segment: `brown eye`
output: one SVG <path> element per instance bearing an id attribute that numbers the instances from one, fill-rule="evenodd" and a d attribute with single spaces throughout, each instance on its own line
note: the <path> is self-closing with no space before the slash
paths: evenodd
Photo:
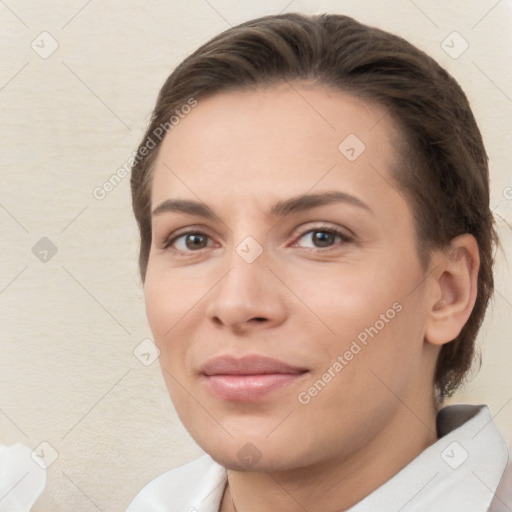
<path id="1" fill-rule="evenodd" d="M 196 251 L 207 247 L 211 245 L 211 241 L 208 235 L 200 232 L 189 232 L 175 237 L 169 241 L 166 245 L 166 247 L 172 247 L 179 251 L 185 252 Z"/>
<path id="2" fill-rule="evenodd" d="M 298 246 L 313 249 L 317 249 L 328 248 L 337 244 L 342 244 L 350 241 L 350 237 L 338 230 L 334 229 L 317 229 L 319 228 L 309 230 L 303 233 L 296 244 Z"/>
<path id="3" fill-rule="evenodd" d="M 332 245 L 335 241 L 336 236 L 333 232 L 319 231 L 314 231 L 311 238 L 315 246 L 320 247 L 326 247 Z"/>
<path id="4" fill-rule="evenodd" d="M 207 246 L 208 238 L 206 235 L 197 233 L 185 235 L 185 244 L 188 249 L 192 250 L 199 249 L 203 248 Z"/>

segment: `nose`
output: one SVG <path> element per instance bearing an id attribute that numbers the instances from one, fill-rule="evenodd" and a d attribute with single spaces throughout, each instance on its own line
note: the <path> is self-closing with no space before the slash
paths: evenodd
<path id="1" fill-rule="evenodd" d="M 230 269 L 209 295 L 209 301 L 206 312 L 208 318 L 217 326 L 238 334 L 242 334 L 259 329 L 278 326 L 286 320 L 287 308 L 283 289 L 279 282 L 267 266 L 265 257 L 261 257 L 252 263 L 248 263 L 235 253 L 231 261 Z"/>

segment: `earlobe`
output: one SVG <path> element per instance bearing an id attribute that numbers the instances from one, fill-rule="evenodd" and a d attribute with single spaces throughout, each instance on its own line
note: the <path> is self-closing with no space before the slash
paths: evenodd
<path id="1" fill-rule="evenodd" d="M 456 338 L 467 321 L 476 302 L 478 273 L 480 263 L 478 246 L 474 236 L 467 234 L 455 237 L 448 247 L 438 252 L 434 257 L 437 272 L 432 273 L 431 285 L 433 290 L 432 297 L 434 297 L 430 306 L 426 326 L 426 341 L 436 345 L 441 345 L 449 342 Z"/>

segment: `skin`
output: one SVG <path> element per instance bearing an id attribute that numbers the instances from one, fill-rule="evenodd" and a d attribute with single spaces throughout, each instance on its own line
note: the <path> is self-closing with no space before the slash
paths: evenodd
<path id="1" fill-rule="evenodd" d="M 184 212 L 166 211 L 153 215 L 153 238 L 144 288 L 148 320 L 161 354 L 159 362 L 173 402 L 181 420 L 196 442 L 229 472 L 221 510 L 238 512 L 316 510 L 334 512 L 348 509 L 386 481 L 436 440 L 433 380 L 435 362 L 441 346 L 456 336 L 468 318 L 475 300 L 478 253 L 474 239 L 469 234 L 456 238 L 448 248 L 434 252 L 428 269 L 420 263 L 413 216 L 406 196 L 399 191 L 391 172 L 399 163 L 399 132 L 384 108 L 320 86 L 296 83 L 255 90 L 219 93 L 205 99 L 165 137 L 153 172 L 152 209 L 169 199 L 185 199 L 206 205 L 216 214 L 212 219 Z M 236 402 L 219 399 L 207 390 L 198 369 L 211 357 L 224 354 L 269 356 L 308 370 L 301 378 L 258 401 Z M 402 309 L 305 405 L 298 400 L 298 393 L 307 391 L 350 346 L 353 341 L 398 302 Z M 277 216 L 270 214 L 273 204 L 301 195 L 338 191 L 358 198 L 366 207 L 344 201 Z M 355 161 L 349 161 L 337 147 L 350 134 L 356 134 L 367 147 Z M 264 251 L 253 263 L 247 263 L 236 250 L 248 235 L 254 238 Z M 236 453 L 251 442 L 262 457 L 248 468 Z M 182 234 L 199 230 L 208 236 L 199 239 L 199 248 Z M 314 230 L 329 241 L 320 248 L 312 235 Z M 331 229 L 339 229 L 343 236 L 328 235 Z M 169 247 L 165 241 L 180 235 Z"/>

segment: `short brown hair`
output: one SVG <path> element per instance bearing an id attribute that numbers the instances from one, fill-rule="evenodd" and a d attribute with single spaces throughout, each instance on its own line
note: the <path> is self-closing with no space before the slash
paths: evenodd
<path id="1" fill-rule="evenodd" d="M 171 115 L 194 97 L 196 101 L 220 91 L 249 88 L 299 80 L 334 88 L 386 106 L 400 129 L 407 149 L 402 151 L 400 168 L 395 173 L 396 182 L 408 197 L 415 217 L 421 260 L 428 263 L 430 251 L 447 245 L 455 237 L 464 233 L 472 234 L 478 242 L 480 257 L 477 300 L 470 317 L 458 336 L 442 347 L 435 372 L 435 388 L 439 399 L 451 395 L 462 383 L 474 357 L 475 340 L 493 290 L 493 265 L 494 247 L 497 237 L 489 204 L 489 182 L 487 158 L 481 135 L 465 95 L 455 80 L 429 56 L 401 38 L 376 28 L 364 25 L 347 16 L 328 14 L 309 16 L 293 13 L 259 18 L 231 28 L 210 40 L 183 61 L 171 74 L 160 91 L 148 129 L 138 151 L 132 170 L 131 183 L 133 208 L 141 236 L 139 263 L 141 277 L 144 282 L 151 242 L 151 180 L 153 164 L 163 136 L 148 153 L 147 142 L 161 126 L 169 126 Z"/>

